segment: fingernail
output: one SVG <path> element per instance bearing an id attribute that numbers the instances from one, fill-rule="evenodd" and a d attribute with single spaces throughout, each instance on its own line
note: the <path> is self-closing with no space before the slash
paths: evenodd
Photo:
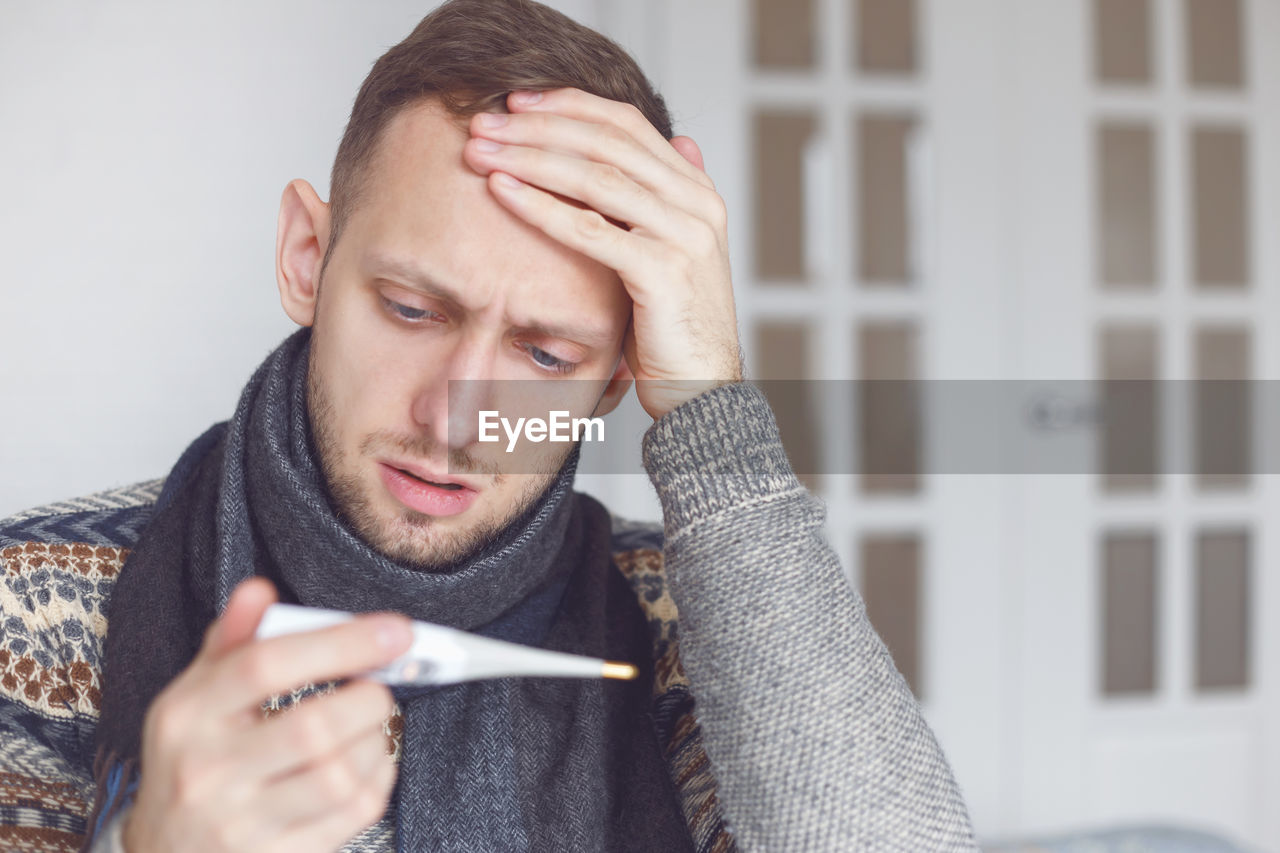
<path id="1" fill-rule="evenodd" d="M 522 186 L 521 182 L 506 173 L 496 172 L 494 174 L 496 182 L 506 187 L 513 189 L 517 189 Z"/>
<path id="2" fill-rule="evenodd" d="M 380 620 L 375 630 L 375 637 L 378 644 L 385 648 L 398 648 L 406 644 L 410 638 L 411 632 L 403 620 L 397 619 L 385 618 Z"/>
<path id="3" fill-rule="evenodd" d="M 474 143 L 476 150 L 485 153 L 494 153 L 504 148 L 501 144 L 494 141 L 482 138 L 478 138 Z"/>
<path id="4" fill-rule="evenodd" d="M 480 114 L 479 119 L 481 126 L 489 128 L 497 128 L 507 125 L 509 121 L 509 115 L 500 113 L 490 113 L 486 112 Z"/>
<path id="5" fill-rule="evenodd" d="M 543 92 L 518 92 L 514 94 L 514 100 L 518 103 L 524 105 L 530 105 L 535 104 L 542 100 Z"/>

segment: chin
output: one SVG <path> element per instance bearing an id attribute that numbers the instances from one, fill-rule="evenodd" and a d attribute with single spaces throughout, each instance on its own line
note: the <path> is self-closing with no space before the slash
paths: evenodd
<path id="1" fill-rule="evenodd" d="M 454 562 L 469 551 L 468 537 L 464 531 L 442 531 L 437 520 L 414 513 L 414 520 L 403 514 L 389 523 L 380 524 L 376 531 L 361 531 L 361 535 L 375 550 L 396 561 L 420 567 L 433 567 Z"/>
<path id="2" fill-rule="evenodd" d="M 430 569 L 444 567 L 462 562 L 484 548 L 500 533 L 503 525 L 484 524 L 474 505 L 459 515 L 443 517 L 429 516 L 403 506 L 393 499 L 379 495 L 391 503 L 375 519 L 366 514 L 353 520 L 358 534 L 374 549 L 393 560 L 420 568 Z"/>

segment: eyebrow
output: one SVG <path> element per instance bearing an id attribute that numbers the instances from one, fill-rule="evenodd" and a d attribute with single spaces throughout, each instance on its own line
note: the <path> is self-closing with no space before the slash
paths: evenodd
<path id="1" fill-rule="evenodd" d="M 388 276 L 446 302 L 463 311 L 467 310 L 460 290 L 443 284 L 416 265 L 402 258 L 381 254 L 373 254 L 367 257 L 367 266 L 376 277 Z M 512 326 L 520 333 L 532 333 L 551 338 L 557 338 L 599 348 L 610 343 L 613 336 L 607 329 L 587 326 L 579 326 L 548 322 L 534 322 Z"/>

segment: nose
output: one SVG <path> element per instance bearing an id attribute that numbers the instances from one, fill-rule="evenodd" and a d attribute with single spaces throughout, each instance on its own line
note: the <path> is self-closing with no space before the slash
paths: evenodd
<path id="1" fill-rule="evenodd" d="M 480 337 L 460 336 L 447 350 L 434 350 L 433 355 L 443 358 L 439 364 L 425 366 L 434 377 L 415 396 L 412 413 L 415 423 L 430 434 L 434 444 L 452 451 L 465 449 L 478 440 L 479 411 L 490 408 L 496 352 L 496 346 Z"/>

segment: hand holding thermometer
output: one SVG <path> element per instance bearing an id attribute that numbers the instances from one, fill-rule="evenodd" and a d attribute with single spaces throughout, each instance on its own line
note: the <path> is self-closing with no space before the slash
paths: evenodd
<path id="1" fill-rule="evenodd" d="M 441 685 L 482 679 L 517 676 L 634 679 L 638 673 L 634 665 L 550 651 L 488 638 L 430 623 L 413 621 L 414 641 L 407 652 L 384 667 L 366 673 L 364 677 L 389 685 Z M 259 639 L 328 627 L 353 619 L 354 613 L 276 603 L 267 608 L 255 635 Z"/>

